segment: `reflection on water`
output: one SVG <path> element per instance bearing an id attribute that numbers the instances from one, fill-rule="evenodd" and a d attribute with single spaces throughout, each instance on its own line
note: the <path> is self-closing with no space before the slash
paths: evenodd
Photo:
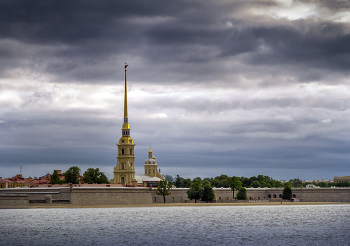
<path id="1" fill-rule="evenodd" d="M 282 206 L 226 207 L 178 207 L 122 208 L 53 209 L 0 210 L 2 225 L 0 232 L 0 245 L 122 245 L 150 245 L 154 244 L 173 245 L 251 245 L 256 244 L 279 245 L 348 245 L 350 237 L 350 205 L 312 206 Z"/>

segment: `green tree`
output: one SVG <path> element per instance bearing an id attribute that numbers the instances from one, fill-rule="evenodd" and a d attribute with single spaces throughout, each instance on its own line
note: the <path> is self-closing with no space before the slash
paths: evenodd
<path id="1" fill-rule="evenodd" d="M 60 179 L 60 177 L 57 171 L 55 169 L 54 171 L 50 178 L 50 184 L 58 184 L 62 183 Z"/>
<path id="2" fill-rule="evenodd" d="M 65 182 L 67 183 L 78 184 L 78 178 L 80 177 L 80 173 L 81 169 L 76 166 L 72 166 L 74 167 L 70 167 L 63 175 L 65 176 Z"/>
<path id="3" fill-rule="evenodd" d="M 189 178 L 185 179 L 183 181 L 183 187 L 187 188 L 191 188 L 190 187 L 192 183 L 191 179 Z"/>
<path id="4" fill-rule="evenodd" d="M 264 182 L 260 183 L 260 187 L 264 187 L 271 188 L 272 187 L 270 183 L 267 181 L 262 181 Z"/>
<path id="5" fill-rule="evenodd" d="M 252 182 L 250 186 L 254 188 L 256 188 L 260 187 L 260 183 L 256 180 Z"/>
<path id="6" fill-rule="evenodd" d="M 287 185 L 283 190 L 282 199 L 290 200 L 292 197 L 292 191 L 291 187 Z"/>
<path id="7" fill-rule="evenodd" d="M 210 200 L 210 202 L 214 200 L 215 196 L 214 190 L 213 189 L 210 184 L 210 182 L 206 181 L 204 183 L 202 196 L 201 199 L 203 201 L 209 202 Z"/>
<path id="8" fill-rule="evenodd" d="M 183 178 L 178 175 L 175 177 L 175 181 L 174 184 L 176 188 L 180 188 L 183 187 L 183 182 L 184 178 Z"/>
<path id="9" fill-rule="evenodd" d="M 194 199 L 196 204 L 196 202 L 199 199 L 201 199 L 203 191 L 203 186 L 202 188 L 201 182 L 197 181 L 197 182 L 191 184 L 191 185 L 190 189 L 186 192 L 189 199 Z"/>
<path id="10" fill-rule="evenodd" d="M 197 177 L 193 179 L 192 182 L 193 183 L 197 182 L 198 181 L 202 182 L 202 181 L 201 177 Z"/>
<path id="11" fill-rule="evenodd" d="M 290 178 L 289 183 L 291 183 L 291 186 L 294 187 L 302 187 L 302 182 L 297 178 L 295 179 L 291 179 Z"/>
<path id="12" fill-rule="evenodd" d="M 109 182 L 108 178 L 106 177 L 104 173 L 99 171 L 99 168 L 93 169 L 95 168 L 88 168 L 86 172 L 85 170 L 83 177 L 83 181 L 86 183 L 91 184 L 95 183 L 100 184 L 104 183 L 108 184 Z"/>
<path id="13" fill-rule="evenodd" d="M 251 182 L 249 178 L 243 177 L 240 178 L 240 179 L 242 183 L 242 187 L 250 187 Z"/>
<path id="14" fill-rule="evenodd" d="M 246 200 L 247 198 L 246 189 L 244 187 L 240 187 L 242 188 L 239 188 L 237 195 L 237 199 L 240 200 Z"/>
<path id="15" fill-rule="evenodd" d="M 229 186 L 231 189 L 233 193 L 233 199 L 235 198 L 234 194 L 235 188 L 236 190 L 239 189 L 241 186 L 242 188 L 242 182 L 241 182 L 239 177 L 234 176 L 230 178 L 229 179 Z"/>
<path id="16" fill-rule="evenodd" d="M 169 182 L 165 179 L 163 180 L 161 180 L 159 186 L 157 187 L 156 194 L 159 195 L 163 196 L 164 202 L 165 204 L 165 196 L 167 196 L 171 194 L 172 193 L 168 191 L 172 188 L 172 186 L 170 182 Z"/>

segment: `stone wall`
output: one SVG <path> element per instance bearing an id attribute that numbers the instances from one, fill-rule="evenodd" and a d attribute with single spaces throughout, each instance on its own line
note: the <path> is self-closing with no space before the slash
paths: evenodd
<path id="1" fill-rule="evenodd" d="M 25 188 L 5 189 L 0 189 L 0 194 L 27 194 L 29 197 L 29 201 L 45 201 L 45 196 L 47 195 L 51 195 L 53 200 L 63 200 L 67 201 L 67 200 L 71 201 L 71 195 L 69 187 L 53 188 L 48 187 L 46 188 Z"/>
<path id="2" fill-rule="evenodd" d="M 124 204 L 140 204 L 163 203 L 163 197 L 156 195 L 156 190 L 142 187 L 71 187 L 51 188 L 37 188 L 5 189 L 0 189 L 0 207 L 9 207 L 18 206 L 27 207 L 31 204 L 40 203 L 45 204 L 45 197 L 49 194 L 52 198 L 52 203 L 68 203 L 75 205 L 90 206 Z M 302 202 L 350 202 L 350 188 L 294 188 L 293 193 L 294 197 L 298 199 Z M 270 189 L 260 188 L 247 188 L 247 194 L 248 200 L 254 202 L 266 200 L 271 201 L 282 201 L 280 197 L 283 192 L 283 188 L 274 188 Z M 188 188 L 173 188 L 170 195 L 166 197 L 166 203 L 174 203 L 195 202 L 188 199 L 186 192 Z M 217 202 L 224 203 L 234 202 L 231 189 L 227 188 L 214 188 L 215 196 Z M 237 195 L 237 191 L 235 191 L 235 196 Z"/>
<path id="3" fill-rule="evenodd" d="M 141 187 L 134 188 L 130 187 L 125 187 L 95 188 L 84 188 L 74 187 L 71 194 L 71 204 L 74 205 L 92 206 L 97 205 L 104 205 L 127 204 L 152 204 L 152 199 L 150 189 Z"/>
<path id="4" fill-rule="evenodd" d="M 6 208 L 29 208 L 29 196 L 25 194 L 15 195 L 17 194 L 11 194 L 7 195 L 3 194 L 0 194 L 0 207 L 1 209 Z"/>

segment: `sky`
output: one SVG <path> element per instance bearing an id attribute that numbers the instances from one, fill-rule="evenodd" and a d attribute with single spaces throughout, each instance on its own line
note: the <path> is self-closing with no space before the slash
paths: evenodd
<path id="1" fill-rule="evenodd" d="M 89 167 L 98 168 L 111 178 L 116 164 L 117 146 L 123 122 L 124 61 L 128 63 L 128 100 L 131 135 L 135 144 L 135 174 L 143 174 L 143 165 L 151 145 L 162 173 L 188 178 L 201 177 L 214 177 L 222 174 L 249 177 L 263 174 L 278 180 L 301 179 L 331 179 L 335 176 L 350 175 L 350 73 L 350 2 L 341 0 L 330 1 L 318 0 L 236 0 L 175 0 L 90 1 L 2 0 L 0 4 L 0 177 L 11 177 L 19 173 L 21 165 L 23 176 L 42 176 L 56 169 L 66 170 L 71 166 L 79 166 L 83 173 Z"/>

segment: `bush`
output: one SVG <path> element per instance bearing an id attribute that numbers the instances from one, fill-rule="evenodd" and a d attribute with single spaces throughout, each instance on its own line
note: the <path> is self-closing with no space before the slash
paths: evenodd
<path id="1" fill-rule="evenodd" d="M 247 198 L 246 189 L 244 187 L 240 187 L 242 188 L 239 188 L 239 190 L 237 194 L 237 199 L 240 200 L 246 200 Z"/>
<path id="2" fill-rule="evenodd" d="M 282 199 L 290 200 L 292 197 L 292 190 L 290 186 L 286 186 L 283 191 Z"/>

